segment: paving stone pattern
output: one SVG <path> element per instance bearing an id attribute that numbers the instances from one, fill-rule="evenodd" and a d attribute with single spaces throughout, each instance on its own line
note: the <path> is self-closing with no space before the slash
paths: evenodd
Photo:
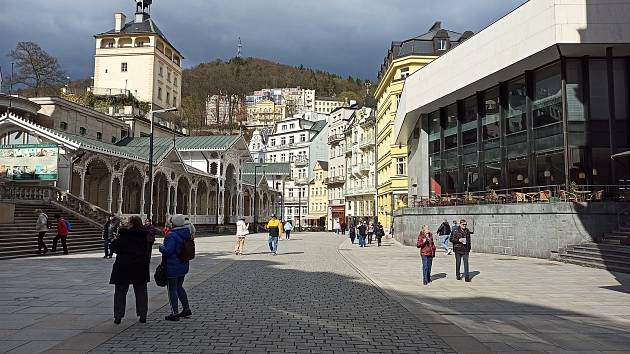
<path id="1" fill-rule="evenodd" d="M 169 308 L 164 307 L 150 315 L 147 324 L 135 324 L 95 349 L 93 353 L 154 352 L 318 352 L 379 352 L 400 353 L 423 352 L 454 352 L 446 342 L 427 328 L 423 321 L 409 312 L 397 302 L 391 300 L 365 279 L 338 254 L 337 249 L 342 239 L 331 235 L 321 234 L 316 237 L 298 236 L 291 240 L 281 242 L 278 257 L 262 252 L 241 256 L 234 264 L 191 289 L 187 289 L 194 317 L 178 322 L 168 322 L 163 319 Z"/>

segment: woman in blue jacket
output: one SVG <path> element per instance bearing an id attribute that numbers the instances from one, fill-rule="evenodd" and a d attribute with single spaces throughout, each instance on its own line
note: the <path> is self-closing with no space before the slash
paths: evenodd
<path id="1" fill-rule="evenodd" d="M 172 309 L 172 314 L 164 318 L 169 321 L 178 321 L 182 317 L 188 317 L 192 315 L 189 304 L 186 292 L 183 287 L 184 279 L 189 270 L 189 261 L 181 260 L 179 256 L 184 246 L 184 242 L 191 237 L 190 228 L 185 223 L 185 217 L 179 214 L 171 216 L 170 221 L 172 228 L 169 233 L 165 236 L 163 245 L 160 245 L 159 250 L 163 255 L 165 260 L 167 279 L 167 286 L 169 299 Z M 182 304 L 182 312 L 178 313 L 178 299 Z"/>

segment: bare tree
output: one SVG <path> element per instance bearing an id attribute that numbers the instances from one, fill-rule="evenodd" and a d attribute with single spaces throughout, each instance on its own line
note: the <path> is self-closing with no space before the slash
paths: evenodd
<path id="1" fill-rule="evenodd" d="M 17 71 L 12 80 L 12 84 L 21 84 L 33 90 L 34 94 L 38 95 L 41 89 L 51 87 L 59 86 L 63 84 L 65 75 L 60 66 L 57 59 L 46 52 L 38 44 L 31 42 L 18 42 L 15 49 L 9 55 L 15 62 Z"/>

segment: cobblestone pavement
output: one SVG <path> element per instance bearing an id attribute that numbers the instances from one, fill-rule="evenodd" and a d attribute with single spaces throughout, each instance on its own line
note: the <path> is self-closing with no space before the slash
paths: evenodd
<path id="1" fill-rule="evenodd" d="M 135 324 L 96 348 L 92 353 L 153 352 L 318 352 L 377 352 L 400 353 L 425 352 L 454 352 L 443 338 L 434 334 L 422 320 L 382 293 L 339 254 L 338 247 L 343 239 L 327 233 L 297 234 L 291 241 L 281 241 L 278 256 L 271 256 L 263 247 L 265 240 L 260 238 L 248 242 L 247 249 L 258 247 L 258 251 L 239 257 L 232 265 L 194 287 L 187 289 L 193 313 L 192 318 L 176 322 L 167 322 L 162 318 L 169 312 L 165 306 L 150 315 L 147 324 Z"/>

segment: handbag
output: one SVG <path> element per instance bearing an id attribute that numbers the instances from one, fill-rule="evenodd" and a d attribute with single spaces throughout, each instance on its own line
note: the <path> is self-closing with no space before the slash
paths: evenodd
<path id="1" fill-rule="evenodd" d="M 162 261 L 158 266 L 155 271 L 154 275 L 154 279 L 156 283 L 159 287 L 164 287 L 167 285 L 167 281 L 166 264 L 164 257 L 162 257 Z"/>

